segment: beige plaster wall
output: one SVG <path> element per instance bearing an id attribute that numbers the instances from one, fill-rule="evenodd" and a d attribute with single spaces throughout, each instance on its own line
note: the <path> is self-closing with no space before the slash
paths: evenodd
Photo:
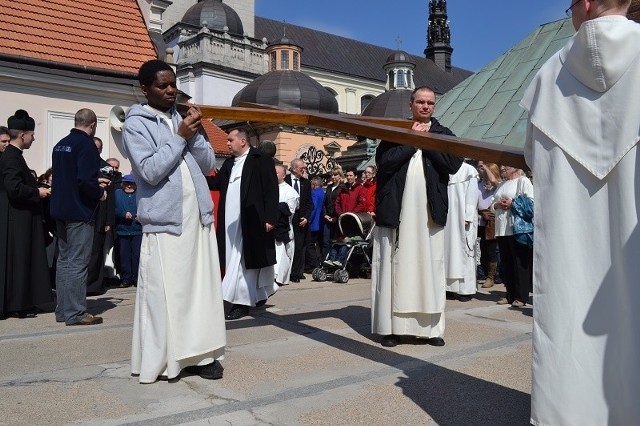
<path id="1" fill-rule="evenodd" d="M 91 108 L 98 117 L 98 127 L 96 135 L 102 139 L 104 143 L 102 158 L 114 157 L 121 160 L 121 169 L 126 173 L 130 171 L 130 166 L 117 149 L 109 125 L 109 115 L 113 104 L 108 104 L 62 99 L 57 99 L 34 94 L 0 91 L 3 101 L 0 105 L 0 123 L 6 125 L 7 118 L 15 113 L 16 109 L 24 109 L 33 117 L 36 123 L 35 133 L 35 140 L 30 149 L 25 151 L 24 156 L 26 161 L 30 168 L 41 174 L 51 166 L 51 150 L 60 138 L 51 135 L 63 133 L 63 138 L 73 126 L 73 117 L 80 108 Z M 71 120 L 67 129 L 61 130 L 52 128 L 52 115 L 65 116 L 70 116 Z"/>

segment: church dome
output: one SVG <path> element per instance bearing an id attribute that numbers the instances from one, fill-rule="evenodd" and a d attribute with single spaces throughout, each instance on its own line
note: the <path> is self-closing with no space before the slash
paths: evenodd
<path id="1" fill-rule="evenodd" d="M 278 70 L 269 72 L 257 78 L 236 94 L 232 102 L 232 106 L 237 106 L 242 102 L 266 104 L 285 108 L 311 111 L 325 113 L 338 113 L 338 104 L 334 96 L 314 79 L 301 72 L 286 70 Z"/>
<path id="2" fill-rule="evenodd" d="M 232 34 L 240 35 L 244 35 L 244 31 L 242 22 L 239 16 L 234 9 L 227 5 L 222 3 L 222 0 L 201 0 L 186 11 L 182 19 L 182 23 L 193 25 L 201 28 L 206 21 L 206 27 L 211 30 L 220 31 L 227 31 Z"/>
<path id="3" fill-rule="evenodd" d="M 411 64 L 415 66 L 415 62 L 412 60 L 410 55 L 404 51 L 396 50 L 392 54 L 388 56 L 385 62 L 385 65 L 401 63 Z"/>
<path id="4" fill-rule="evenodd" d="M 411 118 L 412 114 L 409 106 L 412 90 L 406 89 L 397 89 L 393 90 L 390 90 L 374 98 L 362 112 L 361 116 L 378 117 L 404 119 Z"/>

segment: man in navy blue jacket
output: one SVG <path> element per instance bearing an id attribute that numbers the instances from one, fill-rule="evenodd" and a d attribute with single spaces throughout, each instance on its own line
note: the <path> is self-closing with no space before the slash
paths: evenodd
<path id="1" fill-rule="evenodd" d="M 97 124 L 96 114 L 89 109 L 80 109 L 75 116 L 74 127 L 68 135 L 55 145 L 52 156 L 53 172 L 52 192 L 50 206 L 50 214 L 56 221 L 59 243 L 59 256 L 57 261 L 56 282 L 57 304 L 55 313 L 57 322 L 64 322 L 68 325 L 92 325 L 102 323 L 102 318 L 86 313 L 86 287 L 88 267 L 92 249 L 95 219 L 99 201 L 105 200 L 107 195 L 105 188 L 110 180 L 98 177 L 100 162 L 99 153 L 93 141 Z"/>

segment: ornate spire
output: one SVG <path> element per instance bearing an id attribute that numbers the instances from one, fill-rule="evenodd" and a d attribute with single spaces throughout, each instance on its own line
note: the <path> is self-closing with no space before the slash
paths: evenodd
<path id="1" fill-rule="evenodd" d="M 451 37 L 449 23 L 447 16 L 447 9 L 446 0 L 429 0 L 429 15 L 427 33 L 427 47 L 424 51 L 426 58 L 430 59 L 436 63 L 439 67 L 447 71 L 451 70 L 451 56 L 453 49 L 450 44 Z"/>

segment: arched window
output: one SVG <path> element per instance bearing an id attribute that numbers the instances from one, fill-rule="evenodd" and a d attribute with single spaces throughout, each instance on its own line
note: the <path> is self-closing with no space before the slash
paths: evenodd
<path id="1" fill-rule="evenodd" d="M 295 71 L 299 71 L 300 69 L 300 56 L 298 52 L 294 52 L 293 55 L 293 70 Z"/>
<path id="2" fill-rule="evenodd" d="M 374 96 L 370 95 L 365 95 L 361 97 L 361 112 L 364 111 L 369 104 L 374 98 Z"/>
<path id="3" fill-rule="evenodd" d="M 407 86 L 405 76 L 404 70 L 398 70 L 396 74 L 396 79 L 397 85 L 396 83 L 396 88 L 404 88 Z"/>
<path id="4" fill-rule="evenodd" d="M 281 70 L 289 70 L 289 51 L 285 50 L 283 50 L 280 52 L 281 56 Z"/>

